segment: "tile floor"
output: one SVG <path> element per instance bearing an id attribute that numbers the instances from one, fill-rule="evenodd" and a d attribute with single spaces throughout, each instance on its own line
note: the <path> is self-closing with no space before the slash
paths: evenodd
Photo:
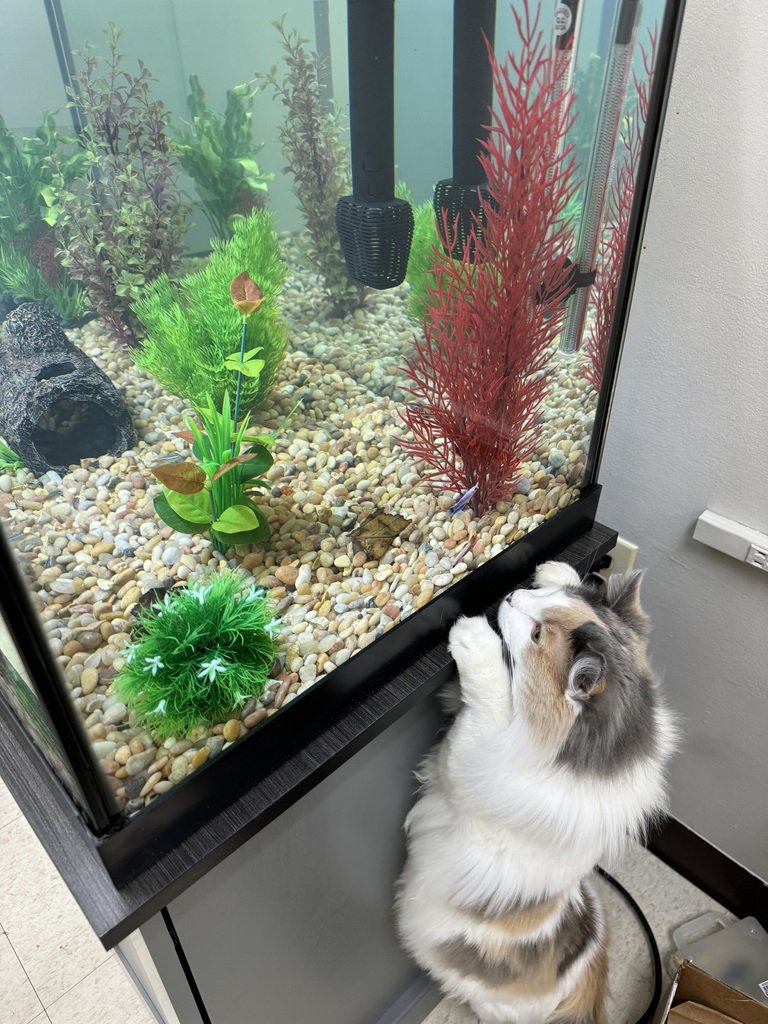
<path id="1" fill-rule="evenodd" d="M 0 1019 L 3 1024 L 154 1024 L 154 1018 L 149 1014 L 115 954 L 104 950 L 4 785 L 0 782 Z"/>
<path id="2" fill-rule="evenodd" d="M 0 780 L 0 1019 L 3 1024 L 155 1024 L 114 953 L 105 952 L 10 795 Z M 709 910 L 723 909 L 642 848 L 634 846 L 620 862 L 607 867 L 632 893 L 645 912 L 655 932 L 667 967 L 672 946 L 671 931 L 679 924 Z M 610 1003 L 608 1017 L 612 1024 L 633 1024 L 645 1007 L 651 990 L 650 964 L 643 936 L 633 916 L 616 892 L 604 885 L 606 907 L 611 935 L 610 954 Z M 426 1019 L 423 1024 L 475 1024 L 475 1017 L 464 1008 L 445 1000 Z"/>

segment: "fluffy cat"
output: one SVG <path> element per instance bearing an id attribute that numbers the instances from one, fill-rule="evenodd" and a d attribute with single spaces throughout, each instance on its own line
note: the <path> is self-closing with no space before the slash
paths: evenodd
<path id="1" fill-rule="evenodd" d="M 421 792 L 406 821 L 408 858 L 398 886 L 397 923 L 403 946 L 439 983 L 444 993 L 469 1004 L 484 1024 L 603 1024 L 606 974 L 605 928 L 592 873 L 598 860 L 618 853 L 629 837 L 639 837 L 650 818 L 665 807 L 665 766 L 675 746 L 675 723 L 660 698 L 646 655 L 648 620 L 639 603 L 640 573 L 612 577 L 608 583 L 583 582 L 568 564 L 549 562 L 538 568 L 533 589 L 513 591 L 500 605 L 498 635 L 484 617 L 459 619 L 450 632 L 450 648 L 459 672 L 461 707 L 448 733 L 420 767 Z"/>

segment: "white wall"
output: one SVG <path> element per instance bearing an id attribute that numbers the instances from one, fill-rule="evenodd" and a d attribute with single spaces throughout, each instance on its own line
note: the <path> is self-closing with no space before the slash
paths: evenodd
<path id="1" fill-rule="evenodd" d="M 599 517 L 641 545 L 641 562 L 648 567 L 644 598 L 655 623 L 652 651 L 671 699 L 685 718 L 685 743 L 672 772 L 672 814 L 764 879 L 768 879 L 768 575 L 691 541 L 694 522 L 705 507 L 768 532 L 768 120 L 766 116 L 768 25 L 762 0 L 724 4 L 719 0 L 689 0 L 627 337 L 601 476 L 605 488 Z"/>

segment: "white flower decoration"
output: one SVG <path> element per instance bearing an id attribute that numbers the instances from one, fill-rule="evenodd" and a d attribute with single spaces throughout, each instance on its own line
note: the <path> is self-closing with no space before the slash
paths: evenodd
<path id="1" fill-rule="evenodd" d="M 199 679 L 206 679 L 210 682 L 214 682 L 218 674 L 226 672 L 228 667 L 221 657 L 216 657 L 201 663 L 201 668 L 196 677 Z"/>
<path id="2" fill-rule="evenodd" d="M 166 709 L 166 699 L 161 699 L 153 710 L 153 713 L 160 714 L 164 714 Z"/>
<path id="3" fill-rule="evenodd" d="M 132 644 L 124 649 L 124 653 L 125 659 L 128 664 L 132 663 L 135 657 L 136 651 L 135 647 Z"/>
<path id="4" fill-rule="evenodd" d="M 251 603 L 261 597 L 265 592 L 265 588 L 261 587 L 256 587 L 255 585 L 251 585 L 243 597 L 243 601 L 246 603 Z"/>
<path id="5" fill-rule="evenodd" d="M 156 676 L 158 670 L 165 668 L 164 664 L 161 660 L 159 656 L 149 658 L 145 658 L 145 666 L 143 670 L 145 672 L 151 672 L 152 676 Z"/>
<path id="6" fill-rule="evenodd" d="M 210 589 L 210 586 L 206 586 L 197 581 L 188 591 L 189 594 L 198 600 L 198 602 L 202 605 Z"/>
<path id="7" fill-rule="evenodd" d="M 264 630 L 273 640 L 275 633 L 280 631 L 280 623 L 277 618 L 273 618 L 269 623 L 264 626 Z"/>

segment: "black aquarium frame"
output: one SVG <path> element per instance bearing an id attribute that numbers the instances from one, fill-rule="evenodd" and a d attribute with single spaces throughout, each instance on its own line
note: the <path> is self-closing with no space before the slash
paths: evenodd
<path id="1" fill-rule="evenodd" d="M 550 557 L 591 528 L 595 521 L 601 488 L 597 481 L 640 249 L 684 9 L 686 0 L 668 0 L 657 43 L 657 62 L 616 309 L 580 499 L 468 575 L 320 681 L 233 746 L 130 818 L 122 815 L 93 754 L 85 730 L 67 692 L 8 540 L 0 529 L 0 611 L 65 754 L 87 806 L 79 808 L 85 827 L 116 885 L 125 884 L 260 781 L 286 759 L 297 756 L 321 731 L 446 635 L 451 623 L 461 614 L 479 614 L 528 576 L 537 563 Z M 48 765 L 51 784 L 66 788 Z M 3 700 L 0 719 L 13 713 Z"/>

